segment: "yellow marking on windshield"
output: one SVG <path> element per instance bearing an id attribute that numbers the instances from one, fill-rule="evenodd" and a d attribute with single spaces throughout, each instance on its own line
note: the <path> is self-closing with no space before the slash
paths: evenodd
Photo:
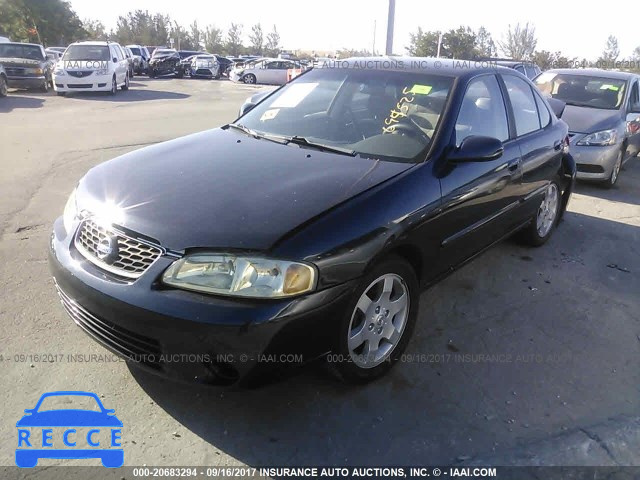
<path id="1" fill-rule="evenodd" d="M 432 88 L 432 86 L 415 84 L 410 91 L 410 93 L 416 94 L 427 95 L 431 92 Z"/>

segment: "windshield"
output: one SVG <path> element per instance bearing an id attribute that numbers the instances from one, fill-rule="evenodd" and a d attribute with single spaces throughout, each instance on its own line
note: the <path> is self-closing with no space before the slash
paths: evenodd
<path id="1" fill-rule="evenodd" d="M 7 58 L 19 58 L 35 60 L 44 60 L 40 47 L 32 45 L 18 44 L 4 44 L 0 43 L 0 57 Z"/>
<path id="2" fill-rule="evenodd" d="M 128 47 L 132 53 L 133 54 L 137 56 L 141 56 L 141 52 L 139 48 L 133 47 Z"/>
<path id="3" fill-rule="evenodd" d="M 68 61 L 81 60 L 106 61 L 110 60 L 109 48 L 107 46 L 97 45 L 71 45 L 65 52 L 62 60 Z"/>
<path id="4" fill-rule="evenodd" d="M 618 109 L 624 100 L 626 81 L 622 79 L 616 79 L 584 75 L 566 74 L 558 74 L 551 72 L 544 72 L 534 82 L 543 93 L 571 105 L 605 109 Z"/>
<path id="5" fill-rule="evenodd" d="M 261 102 L 236 122 L 249 128 L 261 135 L 284 137 L 303 137 L 310 142 L 354 151 L 358 154 L 403 161 L 420 161 L 419 156 L 429 145 L 436 129 L 452 84 L 451 77 L 402 71 L 331 69 L 311 70 Z"/>
<path id="6" fill-rule="evenodd" d="M 176 51 L 175 50 L 167 49 L 155 49 L 152 56 L 154 57 L 161 56 L 170 55 L 176 53 Z"/>

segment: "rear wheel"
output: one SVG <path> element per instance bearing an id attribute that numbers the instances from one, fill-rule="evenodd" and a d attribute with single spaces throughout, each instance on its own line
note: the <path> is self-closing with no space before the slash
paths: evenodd
<path id="1" fill-rule="evenodd" d="M 113 96 L 116 95 L 117 91 L 117 84 L 116 77 L 115 74 L 112 78 L 112 82 L 111 89 L 109 93 L 109 94 Z"/>
<path id="2" fill-rule="evenodd" d="M 561 208 L 561 194 L 558 185 L 554 182 L 550 183 L 545 191 L 544 196 L 536 213 L 527 227 L 521 232 L 520 236 L 524 243 L 533 246 L 541 246 L 550 238 L 558 221 Z"/>
<path id="3" fill-rule="evenodd" d="M 125 83 L 121 88 L 121 90 L 126 91 L 129 89 L 130 84 L 129 75 L 127 74 L 125 78 Z"/>
<path id="4" fill-rule="evenodd" d="M 418 281 L 412 267 L 402 258 L 393 256 L 376 265 L 361 281 L 336 333 L 332 355 L 328 359 L 330 367 L 341 380 L 351 383 L 364 383 L 378 378 L 386 373 L 398 360 L 409 342 L 417 316 L 419 297 Z"/>
<path id="5" fill-rule="evenodd" d="M 248 74 L 243 77 L 243 82 L 246 84 L 256 84 L 256 79 L 255 75 L 251 74 Z"/>

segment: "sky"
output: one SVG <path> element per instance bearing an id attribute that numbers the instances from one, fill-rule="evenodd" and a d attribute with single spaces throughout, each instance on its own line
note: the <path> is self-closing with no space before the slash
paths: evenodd
<path id="1" fill-rule="evenodd" d="M 81 19 L 87 18 L 100 20 L 109 28 L 115 27 L 118 16 L 137 9 L 168 14 L 185 27 L 196 20 L 201 28 L 210 24 L 227 29 L 231 22 L 243 23 L 246 45 L 251 25 L 260 22 L 264 31 L 269 31 L 275 23 L 281 37 L 281 44 L 284 49 L 330 51 L 343 48 L 372 50 L 375 44 L 376 52 L 384 52 L 386 40 L 388 0 L 179 0 L 111 0 L 107 1 L 85 0 L 70 0 L 71 5 Z M 531 22 L 535 27 L 539 50 L 560 51 L 566 56 L 595 60 L 603 52 L 608 35 L 615 35 L 618 39 L 622 57 L 629 56 L 640 43 L 637 5 L 625 0 L 604 8 L 597 3 L 589 3 L 566 0 L 538 0 L 534 2 L 521 3 L 492 0 L 396 0 L 394 53 L 404 54 L 409 43 L 409 35 L 420 27 L 424 30 L 447 30 L 463 25 L 477 30 L 482 25 L 490 31 L 495 41 L 502 39 L 510 24 Z"/>

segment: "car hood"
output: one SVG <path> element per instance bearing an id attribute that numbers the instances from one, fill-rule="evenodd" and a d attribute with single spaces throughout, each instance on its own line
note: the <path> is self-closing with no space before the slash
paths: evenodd
<path id="1" fill-rule="evenodd" d="M 215 129 L 147 147 L 104 163 L 89 171 L 78 186 L 78 207 L 99 215 L 112 216 L 107 220 L 159 241 L 166 249 L 181 250 L 191 247 L 223 247 L 267 251 L 281 236 L 334 206 L 410 168 L 413 164 L 353 157 L 294 146 L 286 146 L 263 139 L 256 139 L 234 130 Z"/>
<path id="2" fill-rule="evenodd" d="M 100 412 L 87 410 L 50 410 L 31 414 L 23 416 L 16 424 L 17 427 L 39 427 L 43 426 L 58 427 L 71 427 L 94 426 L 117 427 L 122 427 L 122 422 L 114 415 L 109 415 Z"/>
<path id="3" fill-rule="evenodd" d="M 591 133 L 608 129 L 616 128 L 622 119 L 622 113 L 618 110 L 609 110 L 596 108 L 577 106 L 567 104 L 561 118 L 569 125 L 569 131 L 580 133 Z"/>
<path id="4" fill-rule="evenodd" d="M 0 57 L 0 63 L 6 67 L 8 66 L 13 67 L 27 67 L 40 66 L 45 60 L 39 60 L 19 58 L 11 57 L 12 58 Z"/>

